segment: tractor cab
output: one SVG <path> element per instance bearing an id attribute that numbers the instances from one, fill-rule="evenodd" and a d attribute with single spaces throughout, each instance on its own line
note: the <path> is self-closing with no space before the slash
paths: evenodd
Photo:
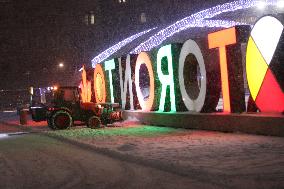
<path id="1" fill-rule="evenodd" d="M 64 108 L 75 111 L 79 109 L 80 103 L 80 97 L 79 92 L 77 87 L 54 87 L 52 88 L 40 88 L 38 93 L 37 89 L 35 91 L 31 98 L 32 100 L 31 104 L 30 109 L 31 114 L 34 121 L 45 121 L 46 119 L 47 112 L 55 110 L 55 109 Z"/>

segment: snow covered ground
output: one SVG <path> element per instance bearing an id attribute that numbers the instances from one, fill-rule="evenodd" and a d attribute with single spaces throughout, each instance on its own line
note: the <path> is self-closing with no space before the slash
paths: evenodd
<path id="1" fill-rule="evenodd" d="M 284 188 L 284 138 L 278 137 L 260 136 L 236 133 L 227 133 L 191 130 L 155 127 L 142 125 L 133 122 L 125 122 L 120 125 L 121 127 L 106 128 L 97 130 L 87 129 L 78 129 L 56 132 L 56 134 L 83 143 L 91 145 L 97 148 L 106 149 L 126 156 L 131 156 L 155 163 L 161 167 L 170 165 L 176 171 L 182 174 L 189 175 L 195 173 L 200 176 L 200 174 L 208 174 L 209 180 L 222 178 L 222 180 L 216 180 L 217 183 L 222 182 L 226 187 L 235 188 Z"/>
<path id="2" fill-rule="evenodd" d="M 141 125 L 135 120 L 129 120 L 124 122 L 114 124 L 113 126 L 99 129 L 90 129 L 83 127 L 75 127 L 68 130 L 55 131 L 41 130 L 44 132 L 48 132 L 48 134 L 62 137 L 85 144 L 92 146 L 96 149 L 105 149 L 113 154 L 117 154 L 128 162 L 130 156 L 135 159 L 134 163 L 139 163 L 144 162 L 148 166 L 172 172 L 197 179 L 226 188 L 284 188 L 284 137 L 279 137 L 261 136 L 236 133 L 225 133 L 183 129 L 179 129 Z M 40 125 L 44 123 L 39 123 L 39 127 L 45 127 Z M 36 123 L 33 123 L 33 127 L 36 127 Z"/>

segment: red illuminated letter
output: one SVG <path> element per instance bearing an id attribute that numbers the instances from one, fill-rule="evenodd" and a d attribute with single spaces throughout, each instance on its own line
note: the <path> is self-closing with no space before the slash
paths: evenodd
<path id="1" fill-rule="evenodd" d="M 97 103 L 104 103 L 106 100 L 106 92 L 105 83 L 105 79 L 102 67 L 100 64 L 97 64 L 94 73 L 94 88 L 96 100 Z"/>
<path id="2" fill-rule="evenodd" d="M 81 91 L 80 95 L 81 95 L 82 102 L 90 102 L 91 100 L 91 94 L 92 96 L 91 87 L 91 82 L 87 80 L 87 74 L 85 68 L 85 66 L 83 66 L 82 75 L 82 80 L 80 85 Z"/>
<path id="3" fill-rule="evenodd" d="M 236 30 L 234 26 L 233 28 L 231 28 L 216 32 L 208 35 L 209 49 L 218 48 L 219 48 L 220 67 L 221 71 L 222 90 L 223 100 L 223 111 L 226 112 L 231 112 L 230 95 L 229 90 L 228 69 L 227 64 L 226 47 L 227 45 L 231 45 L 236 43 Z"/>

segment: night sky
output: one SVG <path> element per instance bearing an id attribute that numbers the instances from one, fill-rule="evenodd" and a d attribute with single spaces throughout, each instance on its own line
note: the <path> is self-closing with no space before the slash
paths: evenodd
<path id="1" fill-rule="evenodd" d="M 121 5 L 117 0 L 102 1 L 98 0 L 84 0 L 80 1 L 74 0 L 28 0 L 24 1 L 18 0 L 0 0 L 0 42 L 0 89 L 25 89 L 29 86 L 41 87 L 55 84 L 68 85 L 76 84 L 77 80 L 73 77 L 78 74 L 78 70 L 84 64 L 90 66 L 91 59 L 101 51 L 121 40 L 137 32 L 156 26 L 163 26 L 189 15 L 195 11 L 203 8 L 207 8 L 217 3 L 204 3 L 194 0 L 186 2 L 182 0 L 157 0 L 153 1 L 147 0 L 143 1 L 133 0 Z M 94 13 L 95 17 L 95 25 L 87 25 L 84 20 L 86 15 L 90 15 L 90 13 Z M 141 23 L 139 19 L 142 12 L 145 12 L 147 16 L 147 23 Z M 65 68 L 59 69 L 58 64 L 63 61 Z M 218 1 L 222 3 L 227 1 Z"/>
<path id="2" fill-rule="evenodd" d="M 214 2 L 203 0 L 190 0 L 186 1 L 182 0 L 129 0 L 125 3 L 119 3 L 118 0 L 56 0 L 0 0 L 0 89 L 25 89 L 29 86 L 40 87 L 50 86 L 55 84 L 66 85 L 78 85 L 78 71 L 84 64 L 90 67 L 92 58 L 109 47 L 131 35 L 156 26 L 162 28 L 176 21 L 192 14 L 205 8 L 231 1 L 227 0 L 219 0 Z M 252 15 L 230 13 L 227 17 L 234 17 L 238 18 Z M 140 16 L 144 12 L 148 21 L 142 23 Z M 184 37 L 187 33 L 172 36 L 177 39 Z M 90 15 L 94 15 L 95 20 L 94 24 L 90 24 Z M 65 66 L 59 69 L 58 65 L 61 61 Z"/>

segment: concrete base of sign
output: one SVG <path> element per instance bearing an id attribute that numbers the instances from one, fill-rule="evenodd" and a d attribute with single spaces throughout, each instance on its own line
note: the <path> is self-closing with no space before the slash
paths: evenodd
<path id="1" fill-rule="evenodd" d="M 126 111 L 123 112 L 123 117 L 125 120 L 130 119 L 136 119 L 143 124 L 163 126 L 181 128 L 196 129 L 216 131 L 227 132 L 241 132 L 245 133 L 266 135 L 279 136 L 284 136 L 284 115 L 280 114 L 264 114 L 260 113 L 250 114 L 246 113 L 238 114 L 212 113 L 192 113 L 184 112 L 174 113 L 166 112 L 162 113 L 158 112 L 127 111 Z"/>

